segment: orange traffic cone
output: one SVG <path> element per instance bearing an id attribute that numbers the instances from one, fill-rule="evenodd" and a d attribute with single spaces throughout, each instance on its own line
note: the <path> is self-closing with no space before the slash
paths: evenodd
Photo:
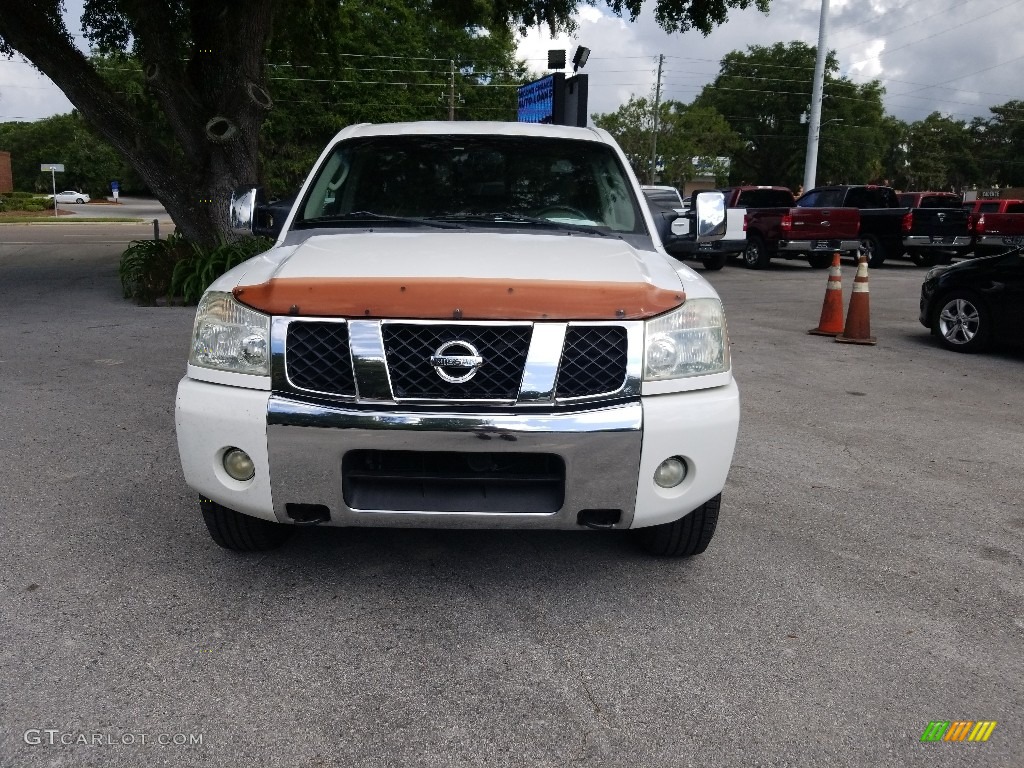
<path id="1" fill-rule="evenodd" d="M 807 331 L 810 334 L 836 337 L 844 331 L 843 317 L 843 302 L 841 282 L 840 253 L 835 252 L 829 273 L 826 291 L 818 327 Z"/>
<path id="2" fill-rule="evenodd" d="M 867 255 L 862 251 L 859 256 L 857 273 L 855 279 L 844 331 L 835 340 L 842 343 L 850 343 L 866 345 L 873 345 L 877 343 L 876 338 L 870 335 L 870 318 Z"/>

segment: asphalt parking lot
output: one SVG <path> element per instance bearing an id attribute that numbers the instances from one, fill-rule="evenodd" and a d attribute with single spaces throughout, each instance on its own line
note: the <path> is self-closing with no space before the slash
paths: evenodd
<path id="1" fill-rule="evenodd" d="M 870 275 L 873 347 L 843 345 L 805 333 L 818 321 L 827 273 L 785 261 L 759 273 L 732 266 L 708 275 L 725 300 L 743 403 L 740 436 L 715 538 L 706 554 L 688 561 L 654 560 L 615 534 L 303 529 L 280 552 L 248 557 L 224 552 L 211 542 L 178 464 L 173 424 L 174 389 L 184 369 L 193 309 L 135 306 L 122 300 L 115 266 L 126 241 L 152 233 L 147 225 L 0 226 L 0 543 L 0 766 L 610 766 L 1020 766 L 1024 745 L 1024 350 L 965 356 L 941 350 L 916 319 L 922 269 L 895 260 Z M 920 743 L 921 732 L 932 720 L 998 721 L 986 743 Z M 848 300 L 854 268 L 842 267 Z"/>

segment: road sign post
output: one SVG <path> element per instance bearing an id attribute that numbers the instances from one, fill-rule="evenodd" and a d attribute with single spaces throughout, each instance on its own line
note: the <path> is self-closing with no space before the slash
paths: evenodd
<path id="1" fill-rule="evenodd" d="M 55 174 L 57 172 L 64 172 L 65 169 L 63 164 L 41 164 L 41 171 L 50 171 L 52 184 L 54 209 L 54 217 L 58 216 L 58 204 L 56 195 Z"/>

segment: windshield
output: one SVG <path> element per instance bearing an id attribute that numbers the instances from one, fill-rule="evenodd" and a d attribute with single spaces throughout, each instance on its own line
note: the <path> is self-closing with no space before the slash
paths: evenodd
<path id="1" fill-rule="evenodd" d="M 401 135 L 358 138 L 338 144 L 320 168 L 296 216 L 295 227 L 330 226 L 429 226 L 448 221 L 466 226 L 569 227 L 634 234 L 646 232 L 626 175 L 611 147 L 595 142 L 541 137 L 444 135 Z"/>

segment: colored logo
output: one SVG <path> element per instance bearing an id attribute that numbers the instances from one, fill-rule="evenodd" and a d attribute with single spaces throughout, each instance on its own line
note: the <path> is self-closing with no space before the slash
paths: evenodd
<path id="1" fill-rule="evenodd" d="M 952 741 L 962 741 L 983 742 L 988 740 L 997 724 L 997 721 L 930 721 L 922 734 L 920 741 L 925 742 Z"/>

